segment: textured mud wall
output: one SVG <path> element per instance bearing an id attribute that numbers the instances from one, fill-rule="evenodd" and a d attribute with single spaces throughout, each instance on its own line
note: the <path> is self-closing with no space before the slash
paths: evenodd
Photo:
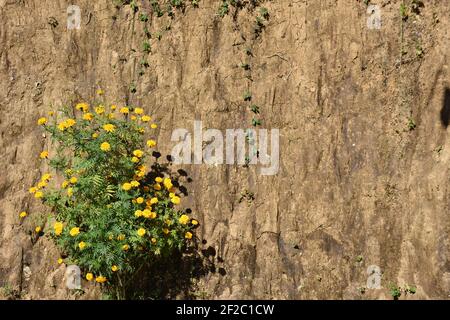
<path id="1" fill-rule="evenodd" d="M 258 38 L 254 33 L 256 11 L 246 8 L 221 18 L 216 15 L 221 1 L 200 0 L 200 6 L 176 13 L 169 30 L 163 32 L 161 40 L 152 39 L 152 53 L 148 56 L 149 66 L 144 75 L 139 76 L 143 28 L 128 4 L 118 11 L 111 1 L 0 0 L 0 144 L 1 148 L 0 203 L 0 285 L 23 298 L 98 298 L 98 292 L 89 289 L 82 297 L 69 292 L 62 282 L 65 266 L 56 264 L 57 252 L 46 237 L 35 239 L 27 233 L 34 227 L 31 217 L 21 224 L 18 217 L 19 211 L 42 212 L 27 191 L 46 169 L 36 155 L 50 144 L 34 123 L 54 105 L 93 99 L 96 88 L 102 88 L 110 102 L 142 106 L 159 123 L 158 140 L 161 152 L 166 155 L 174 144 L 169 142 L 173 128 L 192 128 L 194 120 L 202 120 L 204 128 L 249 128 L 253 117 L 241 95 L 248 89 L 261 109 L 262 128 L 280 128 L 280 170 L 276 176 L 260 176 L 256 167 L 191 165 L 183 167 L 192 177 L 186 202 L 201 222 L 200 237 L 207 241 L 203 248 L 213 247 L 216 270 L 201 278 L 195 287 L 195 295 L 211 298 L 285 298 L 294 299 L 389 298 L 388 283 L 417 285 L 417 293 L 406 298 L 447 298 L 450 293 L 450 142 L 444 88 L 450 87 L 449 58 L 450 7 L 447 1 L 428 0 L 418 14 L 411 12 L 407 20 L 403 20 L 399 9 L 402 1 L 372 0 L 382 8 L 382 30 L 367 29 L 367 7 L 362 1 L 328 0 L 271 1 L 264 4 L 269 10 L 270 20 Z M 66 30 L 66 9 L 69 4 L 78 4 L 82 11 L 81 30 Z M 382 289 L 361 291 L 366 286 L 368 265 L 378 265 L 382 272 Z M 150 16 L 150 32 L 165 30 L 171 19 Z M 239 201 L 244 191 L 254 192 L 254 200 Z M 139 9 L 150 12 L 149 1 L 143 1 Z M 248 72 L 237 65 L 248 61 L 251 68 Z M 131 83 L 136 84 L 136 93 L 129 92 Z M 247 56 L 244 48 L 250 48 L 254 57 Z"/>

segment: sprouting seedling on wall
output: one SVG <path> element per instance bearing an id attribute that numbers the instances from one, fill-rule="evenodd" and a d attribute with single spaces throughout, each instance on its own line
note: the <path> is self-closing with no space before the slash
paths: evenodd
<path id="1" fill-rule="evenodd" d="M 247 63 L 241 63 L 240 66 L 241 68 L 248 71 L 249 69 L 250 71 L 250 65 Z"/>
<path id="2" fill-rule="evenodd" d="M 143 52 L 148 53 L 152 52 L 151 51 L 151 46 L 149 42 L 148 41 L 144 41 L 142 47 L 143 48 Z"/>
<path id="3" fill-rule="evenodd" d="M 254 118 L 252 120 L 252 125 L 256 127 L 256 126 L 260 126 L 261 124 L 261 120 Z"/>
<path id="4" fill-rule="evenodd" d="M 409 131 L 413 131 L 416 127 L 416 123 L 415 123 L 414 119 L 410 118 L 408 120 L 408 129 Z"/>
<path id="5" fill-rule="evenodd" d="M 250 107 L 250 110 L 255 114 L 259 114 L 260 112 L 260 110 L 258 106 L 254 104 L 253 103 Z"/>
<path id="6" fill-rule="evenodd" d="M 229 6 L 227 2 L 228 1 L 223 1 L 218 10 L 218 15 L 222 18 L 229 13 Z"/>
<path id="7" fill-rule="evenodd" d="M 130 8 L 131 8 L 133 12 L 137 12 L 139 9 L 139 8 L 135 0 L 132 0 L 130 3 Z"/>
<path id="8" fill-rule="evenodd" d="M 408 10 L 407 6 L 403 3 L 400 6 L 400 13 L 402 20 L 406 21 L 408 18 L 409 17 Z"/>
<path id="9" fill-rule="evenodd" d="M 171 0 L 171 3 L 173 7 L 180 8 L 183 6 L 183 1 L 181 0 Z"/>
<path id="10" fill-rule="evenodd" d="M 264 7 L 263 7 L 261 8 L 260 9 L 260 15 L 263 19 L 268 20 L 270 16 L 269 13 L 268 9 Z"/>
<path id="11" fill-rule="evenodd" d="M 394 300 L 398 300 L 400 297 L 402 293 L 402 291 L 400 287 L 395 284 L 391 284 L 389 287 L 390 293 Z"/>
<path id="12" fill-rule="evenodd" d="M 422 45 L 419 43 L 417 43 L 416 46 L 416 55 L 418 58 L 422 58 L 424 54 L 424 51 Z"/>
<path id="13" fill-rule="evenodd" d="M 157 17 L 162 17 L 164 14 L 160 6 L 158 1 L 156 0 L 152 0 L 151 3 L 152 8 L 155 13 L 156 13 Z"/>
<path id="14" fill-rule="evenodd" d="M 148 14 L 146 13 L 140 13 L 139 16 L 139 20 L 142 22 L 147 22 L 149 18 L 148 19 Z"/>
<path id="15" fill-rule="evenodd" d="M 270 16 L 267 8 L 264 7 L 260 9 L 259 15 L 256 16 L 255 22 L 255 26 L 254 30 L 257 37 L 262 31 L 264 27 L 265 29 L 265 22 L 267 22 L 268 21 Z"/>
<path id="16" fill-rule="evenodd" d="M 171 3 L 168 3 L 167 6 L 167 10 L 166 8 L 167 15 L 173 19 L 175 15 L 174 14 L 173 10 L 172 10 L 173 8 Z"/>
<path id="17" fill-rule="evenodd" d="M 199 0 L 191 0 L 191 4 L 192 2 L 193 7 L 197 8 L 199 5 Z"/>

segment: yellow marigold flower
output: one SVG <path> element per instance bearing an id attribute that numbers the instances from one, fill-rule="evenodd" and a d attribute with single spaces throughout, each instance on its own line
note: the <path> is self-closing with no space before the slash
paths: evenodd
<path id="1" fill-rule="evenodd" d="M 80 232 L 78 227 L 74 227 L 69 231 L 71 232 L 69 232 L 72 237 L 74 237 L 80 233 Z"/>
<path id="2" fill-rule="evenodd" d="M 141 120 L 144 122 L 149 122 L 151 119 L 151 117 L 147 115 L 145 115 L 141 117 Z"/>
<path id="3" fill-rule="evenodd" d="M 123 241 L 125 239 L 125 235 L 124 234 L 120 234 L 117 238 L 119 241 Z"/>
<path id="4" fill-rule="evenodd" d="M 38 191 L 37 191 L 34 196 L 36 198 L 42 198 L 44 194 L 42 193 L 44 192 Z"/>
<path id="5" fill-rule="evenodd" d="M 137 177 L 141 178 L 145 176 L 145 172 L 143 171 L 139 171 L 136 173 Z"/>
<path id="6" fill-rule="evenodd" d="M 70 179 L 70 183 L 74 184 L 77 183 L 78 179 L 75 177 L 71 177 Z"/>
<path id="7" fill-rule="evenodd" d="M 92 136 L 93 139 L 95 139 L 100 135 L 97 133 L 93 133 Z"/>
<path id="8" fill-rule="evenodd" d="M 89 105 L 86 103 L 79 103 L 74 107 L 78 110 L 82 110 L 83 112 L 87 112 L 89 109 Z"/>
<path id="9" fill-rule="evenodd" d="M 160 177 L 156 177 L 155 180 L 155 182 L 160 183 L 164 180 Z"/>
<path id="10" fill-rule="evenodd" d="M 142 211 L 142 216 L 146 218 L 150 218 L 151 217 L 151 213 L 153 213 L 148 209 L 146 209 Z"/>
<path id="11" fill-rule="evenodd" d="M 153 124 L 155 123 L 151 124 L 151 126 L 149 126 L 153 129 L 156 129 L 158 127 L 157 124 Z"/>
<path id="12" fill-rule="evenodd" d="M 137 234 L 141 237 L 145 235 L 146 231 L 144 228 L 140 228 L 137 230 Z"/>
<path id="13" fill-rule="evenodd" d="M 96 282 L 101 284 L 106 282 L 107 280 L 107 278 L 103 276 L 97 276 L 95 280 Z"/>
<path id="14" fill-rule="evenodd" d="M 148 140 L 147 142 L 147 146 L 150 147 L 155 147 L 157 143 L 156 142 L 155 140 Z"/>
<path id="15" fill-rule="evenodd" d="M 193 236 L 191 232 L 186 232 L 185 234 L 185 238 L 188 239 L 192 239 L 192 235 Z"/>
<path id="16" fill-rule="evenodd" d="M 157 240 L 156 238 L 151 238 L 151 242 L 154 244 L 156 244 Z"/>
<path id="17" fill-rule="evenodd" d="M 47 159 L 49 155 L 49 152 L 47 151 L 42 151 L 39 156 L 41 159 Z"/>
<path id="18" fill-rule="evenodd" d="M 70 118 L 65 121 L 66 123 L 67 128 L 71 127 L 76 124 L 76 121 L 73 119 Z"/>
<path id="19" fill-rule="evenodd" d="M 129 248 L 130 248 L 128 244 L 126 244 L 122 246 L 122 249 L 125 251 L 129 250 Z"/>
<path id="20" fill-rule="evenodd" d="M 136 210 L 134 214 L 136 218 L 137 216 L 138 218 L 142 216 L 143 214 L 144 213 L 140 210 Z"/>
<path id="21" fill-rule="evenodd" d="M 116 105 L 111 105 L 111 107 L 110 107 L 112 111 L 114 111 L 118 108 L 117 107 Z"/>
<path id="22" fill-rule="evenodd" d="M 103 142 L 100 147 L 101 150 L 107 152 L 111 150 L 111 147 L 109 143 L 107 142 Z"/>
<path id="23" fill-rule="evenodd" d="M 69 183 L 68 181 L 63 181 L 61 185 L 61 186 L 63 189 L 67 188 L 67 187 Z"/>
<path id="24" fill-rule="evenodd" d="M 144 134 L 145 133 L 145 129 L 143 128 L 139 128 L 138 131 L 139 133 Z"/>
<path id="25" fill-rule="evenodd" d="M 179 223 L 185 225 L 189 222 L 190 219 L 189 216 L 183 214 L 179 219 Z"/>
<path id="26" fill-rule="evenodd" d="M 79 242 L 78 246 L 80 250 L 82 250 L 86 247 L 86 243 L 84 241 L 80 241 L 82 242 Z"/>
<path id="27" fill-rule="evenodd" d="M 120 108 L 119 112 L 123 114 L 128 114 L 129 112 L 129 108 L 127 107 L 124 107 Z"/>
<path id="28" fill-rule="evenodd" d="M 97 89 L 96 93 L 98 94 L 96 95 L 103 95 L 104 93 L 105 92 L 101 89 Z"/>
<path id="29" fill-rule="evenodd" d="M 132 157 L 131 161 L 134 163 L 136 163 L 140 161 L 140 159 L 139 158 L 134 156 L 135 157 Z"/>
<path id="30" fill-rule="evenodd" d="M 125 183 L 122 185 L 122 189 L 126 191 L 130 190 L 132 187 L 133 186 L 129 183 Z"/>
<path id="31" fill-rule="evenodd" d="M 161 190 L 161 185 L 157 183 L 155 184 L 154 184 L 153 188 L 158 191 Z"/>
<path id="32" fill-rule="evenodd" d="M 25 218 L 27 215 L 28 214 L 24 211 L 20 213 L 19 216 L 21 218 Z"/>
<path id="33" fill-rule="evenodd" d="M 70 198 L 73 194 L 73 188 L 68 188 L 67 190 L 67 194 Z"/>
<path id="34" fill-rule="evenodd" d="M 43 175 L 41 179 L 43 181 L 49 181 L 51 178 L 51 174 L 47 173 Z"/>
<path id="35" fill-rule="evenodd" d="M 115 119 L 115 115 L 111 113 L 112 114 L 108 114 L 108 119 Z"/>
<path id="36" fill-rule="evenodd" d="M 163 233 L 167 235 L 169 233 L 169 229 L 168 228 L 164 228 L 162 229 Z"/>
<path id="37" fill-rule="evenodd" d="M 62 264 L 63 263 L 63 259 L 61 258 L 60 258 L 57 260 L 58 264 Z"/>
<path id="38" fill-rule="evenodd" d="M 180 198 L 177 196 L 175 196 L 171 198 L 171 202 L 176 205 L 178 205 L 180 202 Z"/>
<path id="39" fill-rule="evenodd" d="M 40 181 L 37 186 L 39 188 L 43 188 L 47 186 L 47 182 L 45 181 Z"/>
<path id="40" fill-rule="evenodd" d="M 36 193 L 36 191 L 39 189 L 35 187 L 31 187 L 30 189 L 29 187 L 29 191 L 31 194 Z"/>
<path id="41" fill-rule="evenodd" d="M 86 280 L 88 281 L 92 281 L 94 277 L 92 273 L 87 273 L 86 276 Z"/>
<path id="42" fill-rule="evenodd" d="M 115 265 L 114 264 L 111 268 L 112 271 L 114 272 L 118 271 L 118 267 Z"/>
<path id="43" fill-rule="evenodd" d="M 38 225 L 35 229 L 36 234 L 37 233 L 40 233 L 41 229 L 40 225 L 39 227 Z"/>
<path id="44" fill-rule="evenodd" d="M 102 105 L 98 105 L 100 106 L 95 107 L 95 112 L 99 115 L 103 114 L 105 111 L 105 107 Z"/>
<path id="45" fill-rule="evenodd" d="M 172 223 L 173 222 L 169 219 L 166 219 L 165 222 L 169 227 Z"/>
<path id="46" fill-rule="evenodd" d="M 54 229 L 55 233 L 57 236 L 61 234 L 63 230 L 64 227 L 62 222 L 55 222 L 54 225 Z"/>
<path id="47" fill-rule="evenodd" d="M 198 221 L 194 219 L 191 221 L 192 225 L 198 225 Z"/>
<path id="48" fill-rule="evenodd" d="M 149 209 L 145 209 L 143 212 L 143 217 L 147 218 L 148 219 L 154 219 L 158 216 L 157 215 L 155 212 L 151 212 Z"/>
<path id="49" fill-rule="evenodd" d="M 135 108 L 134 111 L 136 114 L 143 114 L 144 110 L 141 108 Z"/>
<path id="50" fill-rule="evenodd" d="M 116 127 L 112 124 L 105 124 L 103 127 L 104 130 L 108 132 L 114 132 L 115 128 Z"/>
<path id="51" fill-rule="evenodd" d="M 142 204 L 144 202 L 144 198 L 142 197 L 138 197 L 136 200 L 136 201 L 138 204 Z"/>
<path id="52" fill-rule="evenodd" d="M 93 114 L 91 113 L 85 113 L 83 116 L 84 121 L 85 120 L 90 121 L 93 119 Z"/>
<path id="53" fill-rule="evenodd" d="M 133 115 L 129 118 L 133 121 L 134 121 L 138 118 L 134 115 Z"/>
<path id="54" fill-rule="evenodd" d="M 60 131 L 64 131 L 67 127 L 66 122 L 64 121 L 60 123 L 59 122 L 58 126 L 57 126 Z"/>
<path id="55" fill-rule="evenodd" d="M 136 150 L 134 150 L 133 153 L 134 156 L 141 158 L 143 155 L 144 154 L 143 151 L 142 151 L 138 149 Z"/>
<path id="56" fill-rule="evenodd" d="M 73 170 L 69 168 L 70 169 L 66 169 L 65 172 L 65 174 L 70 175 L 74 174 L 73 173 Z"/>
<path id="57" fill-rule="evenodd" d="M 40 117 L 42 118 L 39 118 L 37 122 L 39 126 L 40 125 L 45 125 L 47 123 L 47 119 L 44 117 Z"/>
<path id="58" fill-rule="evenodd" d="M 163 183 L 167 190 L 171 189 L 173 186 L 173 185 L 170 178 L 165 178 L 163 182 Z"/>
<path id="59" fill-rule="evenodd" d="M 137 181 L 134 180 L 132 181 L 131 182 L 132 187 L 137 187 L 141 184 Z"/>
<path id="60" fill-rule="evenodd" d="M 175 197 L 175 193 L 171 192 L 169 194 L 169 198 L 171 198 Z"/>
<path id="61" fill-rule="evenodd" d="M 152 198 L 151 198 L 150 202 L 151 204 L 155 204 L 158 203 L 158 198 L 154 197 Z"/>

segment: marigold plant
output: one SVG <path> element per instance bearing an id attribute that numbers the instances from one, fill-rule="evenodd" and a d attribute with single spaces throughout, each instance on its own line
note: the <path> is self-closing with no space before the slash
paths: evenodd
<path id="1" fill-rule="evenodd" d="M 144 140 L 146 131 L 158 127 L 151 122 L 151 116 L 143 114 L 143 109 L 137 108 L 96 105 L 93 109 L 86 103 L 79 103 L 72 110 L 68 108 L 51 113 L 51 119 L 40 118 L 37 123 L 49 133 L 55 146 L 55 150 L 39 154 L 42 161 L 47 161 L 54 170 L 56 177 L 49 173 L 44 175 L 38 183 L 30 188 L 31 193 L 52 209 L 51 220 L 49 233 L 60 249 L 65 262 L 78 265 L 82 270 L 84 279 L 112 286 L 120 286 L 125 279 L 134 273 L 143 265 L 152 261 L 155 257 L 169 255 L 190 245 L 195 234 L 194 229 L 199 223 L 177 207 L 180 202 L 181 195 L 172 178 L 165 173 L 148 170 L 150 155 L 156 145 L 156 140 Z M 27 215 L 22 213 L 22 219 Z"/>

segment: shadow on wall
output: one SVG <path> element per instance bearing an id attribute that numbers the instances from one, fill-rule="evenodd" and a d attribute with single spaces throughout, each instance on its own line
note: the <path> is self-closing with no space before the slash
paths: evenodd
<path id="1" fill-rule="evenodd" d="M 450 122 L 450 89 L 448 88 L 446 88 L 444 94 L 443 100 L 443 104 L 440 115 L 442 125 L 446 128 L 449 126 Z"/>
<path id="2" fill-rule="evenodd" d="M 156 256 L 150 261 L 144 265 L 129 279 L 122 284 L 124 291 L 124 298 L 129 300 L 166 299 L 191 299 L 206 298 L 197 295 L 195 282 L 210 273 L 215 273 L 216 269 L 215 262 L 216 252 L 213 247 L 209 247 L 205 250 L 200 250 L 197 238 L 192 244 L 180 252 L 177 250 L 166 256 Z M 184 196 L 188 196 L 187 187 L 182 185 L 182 181 L 190 183 L 194 180 L 189 177 L 187 172 L 181 169 L 177 170 L 177 174 L 171 171 L 172 160 L 170 156 L 167 156 L 168 164 L 159 164 L 158 160 L 162 155 L 158 152 L 154 152 L 152 156 L 156 158 L 157 162 L 151 166 L 151 170 L 144 180 L 147 186 L 154 181 L 157 176 L 171 176 L 174 185 Z M 225 271 L 223 268 L 219 268 L 219 274 L 224 275 Z M 186 213 L 191 215 L 192 209 L 186 208 Z M 202 244 L 206 245 L 206 240 L 202 240 Z"/>

